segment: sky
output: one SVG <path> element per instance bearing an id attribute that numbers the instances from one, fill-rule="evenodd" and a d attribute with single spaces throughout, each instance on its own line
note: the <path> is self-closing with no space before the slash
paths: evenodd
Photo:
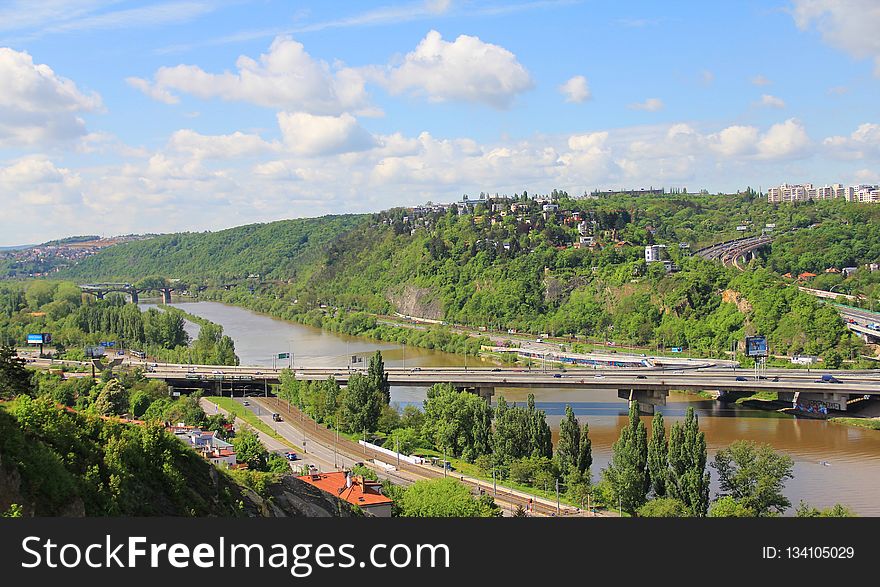
<path id="1" fill-rule="evenodd" d="M 70 235 L 214 230 L 248 223 L 453 201 L 465 194 L 547 193 L 556 187 L 578 195 L 595 189 L 680 188 L 725 192 L 790 183 L 880 184 L 880 0 L 673 1 L 525 0 L 302 1 L 170 0 L 155 2 L 124 0 L 0 0 L 0 246 L 33 243 Z"/>

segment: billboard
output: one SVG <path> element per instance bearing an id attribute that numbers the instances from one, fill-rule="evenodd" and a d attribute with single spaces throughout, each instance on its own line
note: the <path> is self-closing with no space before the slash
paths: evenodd
<path id="1" fill-rule="evenodd" d="M 49 344 L 51 341 L 51 335 L 47 333 L 42 333 L 38 334 L 27 334 L 27 344 Z"/>
<path id="2" fill-rule="evenodd" d="M 765 336 L 752 336 L 750 337 L 746 337 L 745 344 L 746 355 L 752 357 L 766 357 L 768 353 L 767 341 Z"/>
<path id="3" fill-rule="evenodd" d="M 84 349 L 85 355 L 88 358 L 98 358 L 104 356 L 105 352 L 104 347 L 100 346 L 89 346 Z"/>

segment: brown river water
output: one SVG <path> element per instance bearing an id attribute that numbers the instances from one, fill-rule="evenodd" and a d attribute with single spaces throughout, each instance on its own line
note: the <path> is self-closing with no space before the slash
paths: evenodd
<path id="1" fill-rule="evenodd" d="M 801 499 L 817 507 L 827 507 L 839 502 L 847 505 L 862 516 L 880 516 L 880 431 L 849 427 L 819 420 L 797 419 L 771 412 L 730 405 L 685 394 L 671 394 L 662 412 L 668 426 L 683 417 L 687 406 L 694 406 L 707 439 L 710 461 L 714 452 L 737 440 L 746 439 L 769 444 L 794 459 L 794 478 L 787 483 L 785 493 L 795 507 Z M 225 333 L 232 337 L 242 365 L 271 366 L 277 353 L 292 352 L 295 366 L 346 366 L 353 355 L 367 359 L 376 349 L 381 350 L 387 366 L 425 367 L 490 365 L 478 359 L 436 351 L 335 334 L 259 314 L 245 309 L 214 302 L 185 302 L 178 305 L 189 312 L 222 325 Z M 566 404 L 571 404 L 579 420 L 589 424 L 594 457 L 593 478 L 598 480 L 610 457 L 612 445 L 626 421 L 627 405 L 612 392 L 601 390 L 538 389 L 533 391 L 538 407 L 545 410 L 555 438 Z M 391 401 L 401 406 L 409 403 L 421 405 L 427 390 L 423 388 L 394 387 Z M 511 401 L 524 402 L 530 390 L 498 388 L 495 393 Z M 187 330 L 195 337 L 199 327 L 188 323 Z M 713 475 L 713 497 L 717 488 Z"/>

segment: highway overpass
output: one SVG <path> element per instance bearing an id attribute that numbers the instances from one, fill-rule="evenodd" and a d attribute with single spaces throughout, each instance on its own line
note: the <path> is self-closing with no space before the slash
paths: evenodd
<path id="1" fill-rule="evenodd" d="M 573 391 L 615 390 L 622 399 L 638 401 L 643 411 L 650 413 L 655 405 L 665 405 L 670 390 L 695 391 L 717 391 L 723 393 L 753 393 L 761 391 L 776 391 L 781 399 L 795 401 L 807 399 L 823 402 L 832 409 L 845 411 L 850 400 L 871 396 L 880 397 L 880 371 L 829 371 L 811 372 L 781 369 L 767 370 L 757 379 L 751 370 L 715 368 L 681 369 L 673 370 L 653 368 L 615 369 L 585 369 L 530 371 L 520 368 L 466 369 L 458 368 L 441 368 L 387 369 L 391 386 L 428 387 L 436 383 L 449 383 L 457 388 L 474 392 L 489 400 L 499 388 L 539 389 L 543 388 L 566 389 Z M 145 377 L 166 380 L 175 390 L 183 391 L 199 389 L 216 393 L 269 393 L 269 386 L 279 382 L 280 371 L 266 368 L 175 365 L 162 364 L 152 368 Z M 333 377 L 344 386 L 352 374 L 365 371 L 334 368 L 298 368 L 294 370 L 297 380 L 316 381 Z M 832 381 L 822 381 L 822 374 L 832 375 Z"/>

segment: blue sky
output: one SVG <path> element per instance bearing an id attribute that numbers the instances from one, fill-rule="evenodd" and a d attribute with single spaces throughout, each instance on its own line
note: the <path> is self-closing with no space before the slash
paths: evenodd
<path id="1" fill-rule="evenodd" d="M 38 3 L 23 0 L 0 3 L 0 196 L 6 210 L 0 219 L 0 246 L 81 233 L 110 234 L 212 229 L 283 218 L 366 211 L 458 198 L 463 193 L 567 190 L 575 194 L 598 188 L 658 186 L 725 191 L 789 182 L 876 183 L 880 180 L 880 121 L 876 99 L 880 77 L 880 4 L 874 0 L 792 0 L 735 2 L 554 0 L 417 0 L 410 2 L 144 1 L 50 0 Z"/>

